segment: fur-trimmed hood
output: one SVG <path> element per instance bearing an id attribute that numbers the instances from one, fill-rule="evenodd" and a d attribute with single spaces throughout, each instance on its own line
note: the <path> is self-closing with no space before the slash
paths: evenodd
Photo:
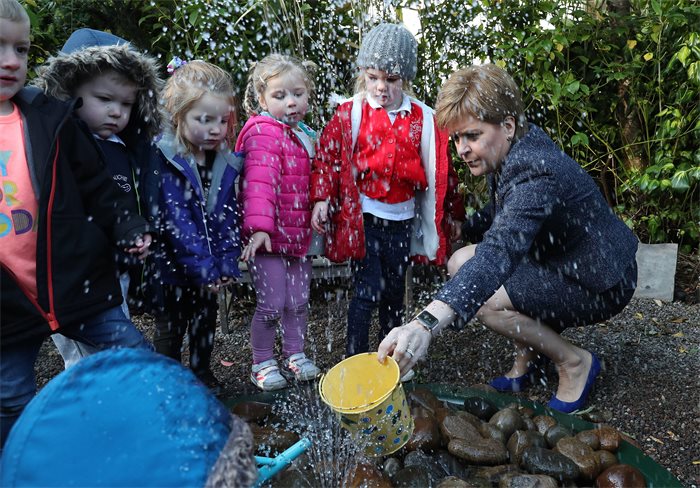
<path id="1" fill-rule="evenodd" d="M 164 82 L 159 74 L 161 66 L 155 57 L 139 52 L 128 44 L 100 45 L 95 41 L 92 46 L 88 44 L 69 52 L 65 50 L 50 58 L 37 70 L 38 76 L 32 83 L 51 96 L 63 100 L 71 99 L 78 86 L 86 80 L 108 70 L 113 70 L 134 81 L 139 88 L 136 107 L 124 132 L 131 133 L 134 129 L 138 132 L 145 131 L 146 136 L 151 138 L 160 132 L 162 116 L 159 110 L 159 95 Z"/>

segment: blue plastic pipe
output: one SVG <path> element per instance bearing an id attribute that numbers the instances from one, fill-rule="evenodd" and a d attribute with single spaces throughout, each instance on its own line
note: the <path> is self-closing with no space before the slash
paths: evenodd
<path id="1" fill-rule="evenodd" d="M 259 475 L 255 487 L 259 487 L 279 472 L 284 469 L 309 448 L 311 444 L 310 440 L 306 438 L 302 439 L 274 458 L 255 456 L 255 460 L 258 465 Z"/>

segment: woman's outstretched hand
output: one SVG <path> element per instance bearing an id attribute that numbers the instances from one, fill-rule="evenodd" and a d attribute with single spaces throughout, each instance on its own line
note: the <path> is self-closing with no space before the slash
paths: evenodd
<path id="1" fill-rule="evenodd" d="M 264 245 L 267 252 L 271 252 L 271 241 L 268 233 L 264 232 L 255 232 L 251 237 L 248 243 L 243 250 L 241 257 L 242 260 L 246 262 L 255 257 L 256 252 L 260 247 Z"/>
<path id="2" fill-rule="evenodd" d="M 328 203 L 324 201 L 318 201 L 314 206 L 312 213 L 311 220 L 311 225 L 314 230 L 320 234 L 325 234 L 326 230 L 326 226 L 328 219 Z"/>
<path id="3" fill-rule="evenodd" d="M 431 333 L 420 323 L 414 320 L 405 325 L 392 329 L 379 345 L 378 352 L 378 359 L 382 364 L 387 356 L 391 355 L 393 359 L 397 362 L 400 368 L 402 376 L 408 372 L 418 361 L 427 355 L 427 351 L 432 337 Z"/>

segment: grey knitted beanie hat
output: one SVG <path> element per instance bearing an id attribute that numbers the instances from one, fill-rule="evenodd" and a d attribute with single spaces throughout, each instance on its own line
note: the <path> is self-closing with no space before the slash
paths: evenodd
<path id="1" fill-rule="evenodd" d="M 410 81 L 415 78 L 417 71 L 417 43 L 414 37 L 403 25 L 383 23 L 373 28 L 362 40 L 357 59 L 357 68 L 371 68 L 381 70 L 391 74 L 398 74 L 404 79 Z"/>

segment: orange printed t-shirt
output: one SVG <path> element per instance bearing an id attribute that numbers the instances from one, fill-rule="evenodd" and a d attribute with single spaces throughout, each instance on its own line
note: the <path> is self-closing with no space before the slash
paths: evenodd
<path id="1" fill-rule="evenodd" d="M 26 159 L 22 121 L 18 108 L 14 104 L 12 114 L 0 117 L 0 263 L 11 271 L 16 277 L 21 287 L 33 297 L 37 298 L 36 263 L 38 202 L 32 186 L 29 170 Z"/>

